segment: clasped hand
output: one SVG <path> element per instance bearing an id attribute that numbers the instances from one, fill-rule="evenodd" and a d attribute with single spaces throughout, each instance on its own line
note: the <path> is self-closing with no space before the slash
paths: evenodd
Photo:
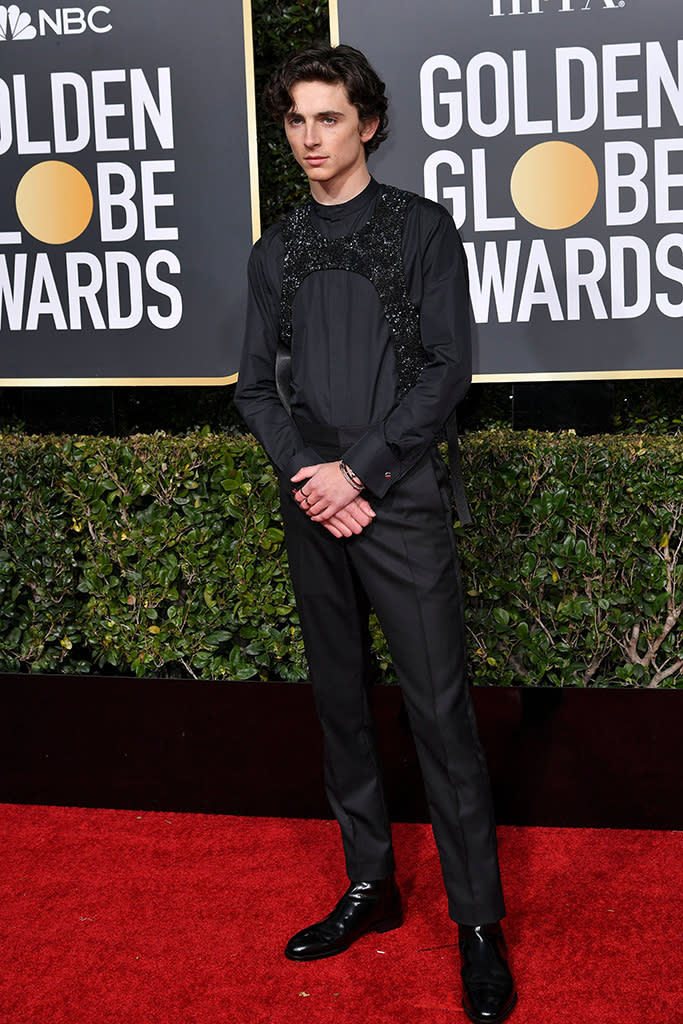
<path id="1" fill-rule="evenodd" d="M 329 462 L 301 468 L 291 479 L 292 484 L 301 485 L 293 489 L 293 496 L 298 505 L 309 518 L 318 523 L 338 538 L 359 534 L 374 519 L 375 513 L 371 506 L 345 478 L 337 462 Z"/>

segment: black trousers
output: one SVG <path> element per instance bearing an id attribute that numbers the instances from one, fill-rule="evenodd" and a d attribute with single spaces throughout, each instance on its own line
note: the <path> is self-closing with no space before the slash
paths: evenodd
<path id="1" fill-rule="evenodd" d="M 316 706 L 324 734 L 326 788 L 331 806 L 340 826 L 349 878 L 356 881 L 384 878 L 395 868 L 391 837 L 369 701 L 370 675 L 369 611 L 372 606 L 384 631 L 404 697 L 418 753 L 452 919 L 463 924 L 494 922 L 505 915 L 487 768 L 478 736 L 466 675 L 462 588 L 456 550 L 447 470 L 436 449 L 431 451 L 381 499 L 370 499 L 377 517 L 359 536 L 339 540 L 308 519 L 291 497 L 291 483 L 282 480 L 281 499 L 290 569 L 300 617 Z M 325 461 L 337 458 L 358 436 L 358 429 L 300 428 Z"/>

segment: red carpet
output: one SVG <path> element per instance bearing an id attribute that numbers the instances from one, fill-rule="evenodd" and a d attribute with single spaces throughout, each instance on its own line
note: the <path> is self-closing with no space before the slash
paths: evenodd
<path id="1" fill-rule="evenodd" d="M 397 825 L 395 831 L 399 878 L 407 904 L 406 924 L 394 932 L 366 937 L 346 954 L 310 965 L 286 962 L 281 950 L 291 933 L 329 909 L 345 886 L 335 824 L 320 822 L 0 805 L 1 923 L 0 1021 L 9 1024 L 323 1024 L 443 1024 L 463 1021 L 455 947 L 455 929 L 447 916 L 431 834 L 425 825 Z M 520 990 L 520 1003 L 510 1019 L 515 1024 L 677 1024 L 683 1021 L 683 965 L 681 935 L 683 878 L 681 833 L 509 828 L 500 829 L 501 859 L 509 911 L 506 929 Z"/>

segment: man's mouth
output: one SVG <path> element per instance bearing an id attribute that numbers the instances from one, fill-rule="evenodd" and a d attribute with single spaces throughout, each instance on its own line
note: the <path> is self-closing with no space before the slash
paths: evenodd
<path id="1" fill-rule="evenodd" d="M 305 157 L 307 163 L 311 165 L 316 166 L 324 162 L 328 158 L 325 156 L 312 156 L 314 155 Z"/>

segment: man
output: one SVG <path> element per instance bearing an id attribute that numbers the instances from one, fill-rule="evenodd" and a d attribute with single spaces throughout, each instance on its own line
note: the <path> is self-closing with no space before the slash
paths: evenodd
<path id="1" fill-rule="evenodd" d="M 455 547 L 448 475 L 435 445 L 471 381 L 467 269 L 458 232 L 442 206 L 374 181 L 365 160 L 387 135 L 384 86 L 359 50 L 321 46 L 296 54 L 275 72 L 263 96 L 267 110 L 283 125 L 294 156 L 308 177 L 312 198 L 263 234 L 250 259 L 247 328 L 236 399 L 240 411 L 278 470 L 288 555 L 317 709 L 324 733 L 326 789 L 341 831 L 350 886 L 328 917 L 294 935 L 284 954 L 298 962 L 336 955 L 370 931 L 388 931 L 402 922 L 401 898 L 394 879 L 394 859 L 368 699 L 370 686 L 368 613 L 373 607 L 382 626 L 403 692 L 421 764 L 452 918 L 458 923 L 465 1008 L 472 1021 L 502 1022 L 517 1001 L 499 922 L 504 915 L 488 777 L 476 730 L 466 676 L 462 591 Z"/>

